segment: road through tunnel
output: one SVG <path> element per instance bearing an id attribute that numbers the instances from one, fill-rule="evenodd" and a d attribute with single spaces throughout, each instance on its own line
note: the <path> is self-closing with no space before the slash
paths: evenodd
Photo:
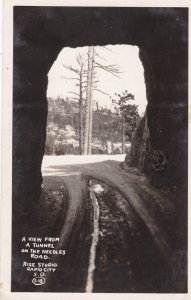
<path id="1" fill-rule="evenodd" d="M 45 147 L 47 112 L 47 100 L 46 95 L 48 80 L 47 75 L 53 63 L 63 47 L 77 47 L 91 45 L 125 44 L 138 46 L 140 50 L 140 56 L 144 69 L 146 89 L 148 104 L 146 114 L 140 130 L 135 135 L 132 151 L 131 163 L 136 166 L 140 166 L 150 177 L 155 185 L 161 187 L 168 187 L 177 194 L 177 211 L 179 211 L 179 218 L 180 228 L 177 234 L 179 238 L 179 243 L 183 243 L 186 249 L 187 203 L 187 118 L 188 92 L 187 84 L 188 68 L 188 26 L 187 22 L 188 10 L 184 8 L 163 8 L 77 7 L 30 7 L 14 6 L 14 59 L 13 82 L 13 226 L 13 251 L 17 249 L 17 237 L 21 224 L 26 221 L 40 196 L 42 179 L 41 170 L 41 165 Z M 161 155 L 163 163 L 161 167 L 157 160 Z"/>

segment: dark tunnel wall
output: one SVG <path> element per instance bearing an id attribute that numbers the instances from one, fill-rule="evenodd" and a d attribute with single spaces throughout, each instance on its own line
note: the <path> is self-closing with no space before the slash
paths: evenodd
<path id="1" fill-rule="evenodd" d="M 138 151 L 135 142 L 133 146 L 132 162 L 136 165 L 141 164 L 149 175 L 159 183 L 169 184 L 184 189 L 181 199 L 179 199 L 186 208 L 187 164 L 187 67 L 188 59 L 187 16 L 188 12 L 186 8 L 98 8 L 62 7 L 58 8 L 48 7 L 14 7 L 14 79 L 13 102 L 13 217 L 17 216 L 23 212 L 23 207 L 27 212 L 39 198 L 41 181 L 41 165 L 44 149 L 46 129 L 47 107 L 46 93 L 47 87 L 47 74 L 57 56 L 63 47 L 71 47 L 93 45 L 122 44 L 137 45 L 140 49 L 140 58 L 144 67 L 148 103 L 146 120 L 147 128 L 142 131 L 149 133 L 141 147 L 142 151 Z M 168 162 L 162 172 L 157 172 L 151 168 L 149 154 L 157 149 L 163 152 Z M 145 144 L 148 148 L 145 152 Z"/>

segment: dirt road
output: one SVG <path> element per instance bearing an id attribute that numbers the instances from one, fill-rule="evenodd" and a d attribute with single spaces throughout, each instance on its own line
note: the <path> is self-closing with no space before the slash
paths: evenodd
<path id="1" fill-rule="evenodd" d="M 98 156 L 77 157 L 45 157 L 43 163 L 43 184 L 46 189 L 56 189 L 59 185 L 67 191 L 68 197 L 68 204 L 60 235 L 59 250 L 69 245 L 70 255 L 65 269 L 73 268 L 71 274 L 72 280 L 66 279 L 67 284 L 60 285 L 60 289 L 64 289 L 70 291 L 127 292 L 147 292 L 168 290 L 172 288 L 168 278 L 161 282 L 161 276 L 165 276 L 164 272 L 168 272 L 168 277 L 172 269 L 173 263 L 169 234 L 167 228 L 174 211 L 173 203 L 152 188 L 144 175 L 132 168 L 128 168 L 122 163 L 124 156 Z M 79 265 L 78 270 L 84 265 L 84 272 L 80 276 L 84 279 L 79 282 L 78 276 L 74 280 L 75 264 Z M 96 184 L 101 185 L 104 192 L 97 192 L 93 189 Z M 74 249 L 78 245 L 77 255 Z M 116 285 L 116 276 L 119 277 Z M 73 260 L 73 265 L 69 260 Z M 161 274 L 156 276 L 156 272 Z"/>

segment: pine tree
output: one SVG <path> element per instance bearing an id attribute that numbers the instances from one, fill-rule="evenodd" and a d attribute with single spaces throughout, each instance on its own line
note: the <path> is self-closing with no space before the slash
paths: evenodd
<path id="1" fill-rule="evenodd" d="M 114 106 L 116 110 L 121 116 L 121 122 L 117 123 L 121 125 L 121 136 L 122 150 L 122 154 L 125 153 L 125 116 L 127 121 L 127 117 L 126 116 L 130 110 L 131 105 L 127 104 L 129 100 L 134 100 L 134 95 L 130 93 L 127 90 L 121 94 L 119 94 L 115 93 L 115 96 L 117 96 L 117 99 L 112 99 L 112 103 L 116 105 Z M 138 115 L 138 112 L 137 113 Z"/>

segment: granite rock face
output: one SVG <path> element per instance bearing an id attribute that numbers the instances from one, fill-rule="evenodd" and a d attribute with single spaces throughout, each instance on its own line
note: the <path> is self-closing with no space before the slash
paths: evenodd
<path id="1" fill-rule="evenodd" d="M 148 106 L 145 115 L 136 132 L 132 144 L 132 163 L 140 168 L 150 176 L 152 182 L 159 186 L 173 187 L 177 189 L 186 187 L 187 183 L 185 180 L 187 176 L 187 96 L 187 53 L 185 41 L 182 36 L 177 36 L 177 42 L 173 41 L 173 38 L 165 40 L 165 45 L 158 50 L 153 51 L 140 49 L 140 58 L 143 64 L 145 72 L 145 79 L 147 91 Z M 183 60 L 179 57 L 182 53 Z"/>

